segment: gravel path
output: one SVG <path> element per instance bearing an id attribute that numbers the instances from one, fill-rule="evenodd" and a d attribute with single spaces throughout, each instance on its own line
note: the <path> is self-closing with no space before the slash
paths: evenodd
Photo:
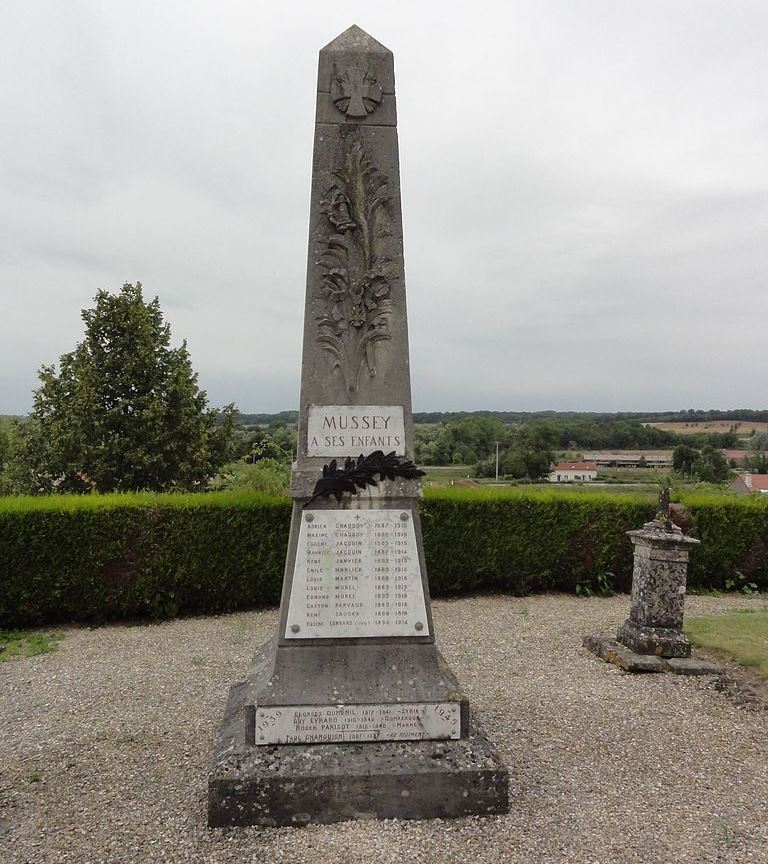
<path id="1" fill-rule="evenodd" d="M 617 626 L 628 611 L 627 596 L 605 600 L 555 596 L 520 598 L 485 596 L 434 603 L 435 623 L 440 644 L 470 697 L 470 702 L 511 770 L 511 813 L 503 817 L 423 822 L 362 822 L 298 829 L 234 829 L 210 831 L 205 827 L 206 771 L 229 684 L 246 673 L 253 650 L 276 626 L 275 610 L 137 626 L 69 630 L 57 653 L 0 665 L 0 862 L 15 862 L 307 862 L 471 862 L 694 863 L 768 861 L 768 715 L 735 705 L 710 680 L 663 675 L 630 676 L 588 654 L 580 645 L 583 634 Z M 760 598 L 689 598 L 687 611 L 694 614 L 764 604 Z"/>

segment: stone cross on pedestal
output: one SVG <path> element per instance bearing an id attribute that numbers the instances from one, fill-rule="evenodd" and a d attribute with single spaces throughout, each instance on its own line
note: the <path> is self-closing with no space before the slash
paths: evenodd
<path id="1" fill-rule="evenodd" d="M 631 672 L 675 672 L 679 674 L 718 674 L 720 668 L 707 661 L 690 659 L 691 645 L 682 630 L 689 552 L 700 541 L 683 534 L 680 528 L 671 521 L 669 487 L 665 485 L 662 489 L 655 519 L 645 524 L 642 529 L 627 532 L 634 546 L 634 558 L 630 615 L 619 628 L 615 638 L 604 634 L 587 635 L 584 640 L 584 646 L 601 658 Z"/>
<path id="2" fill-rule="evenodd" d="M 297 457 L 290 480 L 293 505 L 278 629 L 273 639 L 258 651 L 249 678 L 231 690 L 209 777 L 209 825 L 293 825 L 364 817 L 397 818 L 447 817 L 506 812 L 508 772 L 471 719 L 468 701 L 436 646 L 418 508 L 422 487 L 413 460 L 413 437 L 393 59 L 391 52 L 355 26 L 320 51 L 313 167 Z"/>
<path id="3" fill-rule="evenodd" d="M 680 528 L 669 521 L 668 502 L 666 516 L 660 512 L 658 517 L 638 530 L 627 532 L 634 546 L 634 561 L 630 615 L 618 630 L 617 640 L 638 654 L 649 654 L 664 657 L 689 657 L 691 652 L 690 642 L 682 631 L 688 559 L 690 547 L 701 542 L 683 534 Z"/>

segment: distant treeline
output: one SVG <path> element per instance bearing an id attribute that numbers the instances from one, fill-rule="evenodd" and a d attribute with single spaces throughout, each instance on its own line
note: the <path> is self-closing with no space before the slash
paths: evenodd
<path id="1" fill-rule="evenodd" d="M 478 473 L 482 476 L 495 471 L 495 451 L 498 443 L 501 474 L 534 479 L 547 473 L 556 452 L 595 449 L 642 449 L 671 448 L 681 440 L 677 434 L 629 420 L 561 419 L 537 420 L 525 423 L 509 423 L 495 417 L 468 415 L 460 419 L 433 423 L 420 423 L 415 426 L 415 457 L 418 464 L 433 465 L 461 464 L 478 466 Z M 727 446 L 718 441 L 717 447 Z"/>
<path id="2" fill-rule="evenodd" d="M 488 417 L 510 424 L 525 424 L 538 421 L 586 421 L 607 422 L 630 421 L 643 423 L 660 422 L 709 422 L 717 420 L 732 421 L 759 421 L 768 422 L 768 410 L 736 409 L 725 411 L 684 409 L 686 410 L 663 412 L 598 412 L 552 411 L 525 412 L 503 411 L 417 412 L 413 414 L 414 423 L 436 423 L 457 421 L 474 416 Z"/>
<path id="3" fill-rule="evenodd" d="M 471 417 L 483 417 L 500 420 L 508 424 L 523 424 L 539 421 L 590 421 L 603 422 L 630 421 L 643 423 L 656 422 L 709 422 L 718 420 L 731 421 L 757 421 L 768 422 L 768 410 L 743 409 L 715 410 L 684 409 L 677 411 L 655 412 L 608 412 L 548 411 L 528 412 L 480 410 L 476 411 L 441 412 L 414 412 L 413 421 L 418 424 L 452 422 Z M 237 422 L 244 425 L 268 425 L 281 422 L 291 424 L 298 423 L 298 411 L 283 411 L 272 414 L 238 414 Z"/>
<path id="4" fill-rule="evenodd" d="M 684 437 L 674 432 L 647 425 L 636 415 L 554 411 L 537 413 L 505 412 L 416 413 L 414 452 L 416 463 L 426 465 L 473 465 L 482 477 L 496 472 L 496 450 L 498 446 L 500 472 L 506 476 L 534 479 L 545 475 L 557 453 L 593 450 L 641 450 L 669 448 L 685 443 L 689 449 L 707 447 L 718 449 L 738 446 L 738 437 L 735 431 L 713 433 L 704 431 Z M 277 415 L 240 415 L 241 454 L 253 461 L 266 455 L 280 460 L 282 455 L 295 453 L 295 442 L 285 437 L 295 434 L 296 412 L 282 412 Z M 280 447 L 270 447 L 271 437 L 280 438 Z"/>
<path id="5" fill-rule="evenodd" d="M 295 410 L 291 411 L 284 411 L 272 414 L 265 413 L 257 414 L 250 414 L 239 413 L 236 417 L 236 423 L 246 426 L 257 425 L 267 426 L 276 423 L 296 424 L 298 421 L 298 411 Z"/>

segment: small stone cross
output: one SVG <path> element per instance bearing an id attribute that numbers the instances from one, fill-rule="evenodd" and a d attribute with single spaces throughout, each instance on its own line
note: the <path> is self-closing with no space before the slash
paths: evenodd
<path id="1" fill-rule="evenodd" d="M 661 488 L 659 496 L 659 509 L 656 517 L 657 521 L 663 521 L 667 529 L 671 528 L 672 524 L 670 516 L 671 512 L 670 501 L 670 485 L 666 481 Z"/>
<path id="2" fill-rule="evenodd" d="M 360 66 L 352 65 L 347 68 L 333 80 L 331 88 L 331 97 L 338 110 L 350 117 L 364 117 L 373 112 L 382 100 L 382 89 L 373 76 Z"/>
<path id="3" fill-rule="evenodd" d="M 670 513 L 670 486 L 665 482 L 662 486 L 659 497 L 659 512 L 668 518 Z"/>

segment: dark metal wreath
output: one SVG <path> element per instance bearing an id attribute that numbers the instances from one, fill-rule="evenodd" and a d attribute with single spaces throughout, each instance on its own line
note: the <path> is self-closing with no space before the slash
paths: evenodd
<path id="1" fill-rule="evenodd" d="M 381 480 L 401 478 L 406 479 L 416 479 L 426 474 L 410 460 L 399 459 L 394 451 L 385 455 L 382 451 L 375 451 L 367 456 L 361 455 L 356 459 L 347 456 L 342 469 L 334 459 L 322 469 L 322 476 L 315 485 L 312 496 L 303 507 L 320 497 L 329 498 L 333 495 L 339 503 L 345 494 L 357 494 L 360 490 L 377 484 L 377 475 Z"/>

